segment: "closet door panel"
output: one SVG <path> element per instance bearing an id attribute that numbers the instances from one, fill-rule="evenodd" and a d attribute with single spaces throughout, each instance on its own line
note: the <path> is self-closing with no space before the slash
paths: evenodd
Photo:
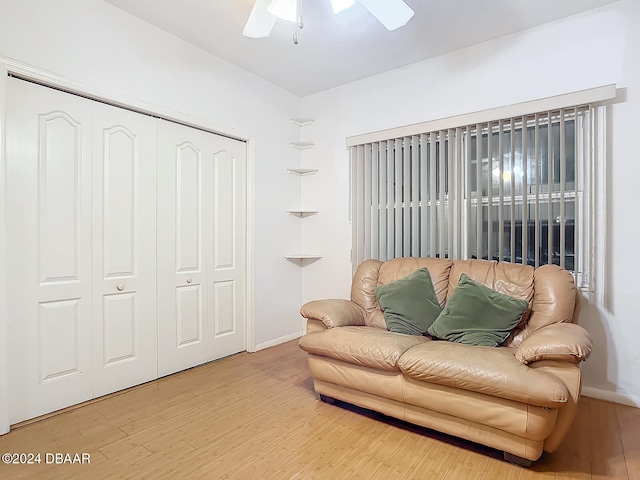
<path id="1" fill-rule="evenodd" d="M 201 189 L 202 171 L 202 151 L 190 142 L 175 147 L 175 165 L 176 175 L 175 190 L 176 212 L 175 220 L 176 236 L 176 271 L 183 273 L 202 273 L 202 253 L 201 249 L 202 235 L 202 193 Z"/>
<path id="2" fill-rule="evenodd" d="M 136 216 L 137 196 L 140 187 L 137 183 L 141 151 L 139 138 L 130 130 L 120 125 L 116 125 L 109 128 L 98 129 L 99 141 L 102 149 L 98 151 L 98 162 L 102 161 L 96 170 L 102 173 L 102 178 L 97 178 L 95 182 L 103 184 L 102 198 L 103 252 L 102 251 L 104 277 L 133 275 L 135 270 Z M 153 180 L 145 177 L 145 181 Z"/>
<path id="3" fill-rule="evenodd" d="M 40 302 L 38 306 L 38 343 L 39 371 L 38 378 L 40 382 L 46 382 L 80 373 L 78 334 L 80 323 L 80 299 L 68 299 L 48 302 Z"/>
<path id="4" fill-rule="evenodd" d="M 235 281 L 221 281 L 213 283 L 212 288 L 213 313 L 214 329 L 214 336 L 218 338 L 226 335 L 236 333 L 235 296 Z"/>
<path id="5" fill-rule="evenodd" d="M 211 167 L 209 162 L 205 162 L 207 133 L 163 121 L 158 122 L 158 266 L 158 374 L 162 376 L 205 362 L 207 358 L 207 327 L 204 322 L 207 316 L 207 292 L 202 290 L 206 279 L 203 246 L 211 243 L 203 221 L 207 216 L 206 208 L 210 194 L 203 187 L 203 181 Z"/>
<path id="6" fill-rule="evenodd" d="M 214 261 L 213 268 L 218 271 L 235 268 L 236 257 L 235 252 L 236 239 L 235 220 L 237 207 L 234 192 L 237 180 L 236 167 L 237 160 L 224 150 L 215 154 L 213 158 L 214 172 L 214 180 L 213 191 L 214 197 L 213 214 L 213 245 Z"/>
<path id="7" fill-rule="evenodd" d="M 103 395 L 157 378 L 157 342 L 155 253 L 156 231 L 156 148 L 157 122 L 154 118 L 94 102 L 93 207 L 93 292 L 94 396 Z"/>
<path id="8" fill-rule="evenodd" d="M 213 147 L 213 241 L 208 269 L 208 283 L 211 293 L 210 298 L 209 321 L 214 327 L 213 337 L 209 348 L 209 360 L 215 359 L 245 350 L 246 346 L 245 282 L 246 268 L 246 179 L 246 147 L 244 143 L 218 136 Z"/>
<path id="9" fill-rule="evenodd" d="M 9 394 L 10 422 L 14 423 L 90 399 L 92 395 L 91 320 L 91 135 L 92 116 L 90 105 L 83 99 L 9 77 L 6 110 L 7 126 L 6 189 L 7 306 L 9 321 Z"/>
<path id="10" fill-rule="evenodd" d="M 38 241 L 39 279 L 42 284 L 54 284 L 64 281 L 79 281 L 79 247 L 81 222 L 80 213 L 81 206 L 79 202 L 82 191 L 82 167 L 83 155 L 82 146 L 77 143 L 82 141 L 82 125 L 64 111 L 54 111 L 40 116 L 38 121 L 40 157 L 38 161 L 37 186 L 38 206 Z"/>
<path id="11" fill-rule="evenodd" d="M 136 293 L 126 293 L 115 295 L 103 295 L 102 330 L 101 335 L 103 339 L 104 350 L 101 365 L 105 367 L 113 366 L 121 362 L 135 360 L 138 349 L 136 344 L 137 336 L 138 319 L 136 313 Z"/>
<path id="12" fill-rule="evenodd" d="M 201 344 L 203 340 L 203 304 L 201 290 L 201 285 L 189 285 L 185 286 L 176 286 L 176 344 L 177 348 L 184 348 L 192 345 Z"/>

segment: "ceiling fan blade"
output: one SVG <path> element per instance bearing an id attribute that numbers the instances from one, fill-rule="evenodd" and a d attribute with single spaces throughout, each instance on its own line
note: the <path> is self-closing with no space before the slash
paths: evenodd
<path id="1" fill-rule="evenodd" d="M 379 21 L 389 30 L 394 30 L 405 25 L 414 15 L 414 11 L 402 0 L 359 0 L 362 5 Z"/>
<path id="2" fill-rule="evenodd" d="M 243 35 L 253 38 L 261 38 L 269 36 L 273 28 L 277 18 L 267 10 L 272 1 L 273 0 L 256 0 L 245 27 L 243 31 Z"/>

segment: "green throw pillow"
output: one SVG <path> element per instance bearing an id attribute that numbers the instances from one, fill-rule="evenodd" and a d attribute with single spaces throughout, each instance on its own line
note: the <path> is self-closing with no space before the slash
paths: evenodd
<path id="1" fill-rule="evenodd" d="M 429 327 L 439 315 L 441 310 L 428 269 L 422 268 L 405 277 L 376 288 L 375 292 L 382 310 L 388 330 L 392 332 L 413 335 L 424 335 Z"/>
<path id="2" fill-rule="evenodd" d="M 498 346 L 506 339 L 519 322 L 522 315 L 528 306 L 528 302 L 495 291 L 469 278 L 466 274 L 462 274 L 456 288 L 439 316 L 428 330 L 430 336 L 464 344 L 490 346 Z"/>

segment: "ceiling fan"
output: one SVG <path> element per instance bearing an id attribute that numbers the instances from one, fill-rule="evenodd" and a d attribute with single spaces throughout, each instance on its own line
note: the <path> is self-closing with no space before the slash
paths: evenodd
<path id="1" fill-rule="evenodd" d="M 278 18 L 297 23 L 298 28 L 303 28 L 302 15 L 302 0 L 256 0 L 243 32 L 245 36 L 253 38 L 261 38 L 269 36 Z M 415 12 L 402 0 L 358 0 L 376 19 L 390 31 L 403 26 L 410 20 Z M 335 14 L 352 6 L 356 0 L 330 0 Z M 297 43 L 297 34 L 294 33 L 294 43 Z"/>

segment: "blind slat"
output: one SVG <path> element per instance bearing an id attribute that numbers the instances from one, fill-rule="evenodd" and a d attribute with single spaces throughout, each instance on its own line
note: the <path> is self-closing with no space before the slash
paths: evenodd
<path id="1" fill-rule="evenodd" d="M 498 165 L 499 171 L 498 182 L 499 188 L 498 233 L 498 260 L 503 261 L 504 231 L 504 124 L 503 120 L 499 120 L 499 127 L 498 136 L 499 144 Z"/>
<path id="2" fill-rule="evenodd" d="M 379 180 L 379 176 L 380 166 L 378 150 L 378 144 L 376 143 L 371 144 L 371 157 L 372 161 L 371 180 L 371 201 L 372 205 L 371 212 L 371 222 L 370 239 L 371 245 L 370 249 L 371 253 L 371 258 L 379 258 L 379 237 L 380 225 L 379 221 L 380 209 Z"/>
<path id="3" fill-rule="evenodd" d="M 511 263 L 516 261 L 516 245 L 515 241 L 516 235 L 516 185 L 515 181 L 516 177 L 515 159 L 516 131 L 515 119 L 513 117 L 510 121 L 510 144 L 509 167 L 510 190 L 511 194 L 510 209 L 510 228 L 509 232 L 510 240 L 510 253 L 509 255 Z"/>
<path id="4" fill-rule="evenodd" d="M 472 227 L 471 223 L 472 215 L 471 216 L 472 208 L 472 170 L 471 166 L 472 154 L 471 126 L 468 126 L 466 130 L 466 136 L 465 169 L 467 173 L 466 178 L 466 218 L 467 220 L 465 228 L 466 236 L 466 249 L 465 256 L 470 257 L 472 249 L 472 235 L 471 237 Z"/>
<path id="5" fill-rule="evenodd" d="M 581 175 L 580 162 L 576 160 L 583 157 L 581 149 L 582 120 L 579 125 L 578 108 L 576 107 L 574 111 L 574 172 L 574 186 L 576 193 L 576 197 L 574 223 L 574 240 L 573 244 L 574 252 L 574 269 L 576 276 L 576 281 L 579 285 L 580 275 L 585 270 L 581 262 L 581 243 L 578 239 L 577 232 L 582 230 L 581 219 L 584 211 L 582 207 L 584 198 L 583 193 L 583 185 L 581 179 Z"/>
<path id="6" fill-rule="evenodd" d="M 394 244 L 395 248 L 393 257 L 403 257 L 402 246 L 403 248 L 402 239 L 403 215 L 402 208 L 402 183 L 403 179 L 402 166 L 402 143 L 401 139 L 396 139 L 394 143 L 394 206 L 394 215 L 395 223 L 394 227 L 395 233 Z"/>
<path id="7" fill-rule="evenodd" d="M 483 150 L 482 146 L 483 128 L 482 124 L 477 124 L 476 127 L 476 198 L 477 202 L 476 207 L 476 254 L 478 259 L 483 258 L 482 246 L 483 232 L 483 213 L 482 176 Z"/>
<path id="8" fill-rule="evenodd" d="M 379 142 L 378 147 L 380 171 L 379 172 L 379 189 L 380 201 L 379 216 L 380 220 L 379 249 L 379 260 L 385 260 L 389 258 L 387 254 L 388 250 L 388 239 L 387 232 L 389 232 L 389 226 L 388 221 L 389 209 L 387 208 L 388 202 L 388 192 L 387 187 L 388 181 L 387 158 L 387 142 Z"/>
<path id="9" fill-rule="evenodd" d="M 454 259 L 458 259 L 463 258 L 462 251 L 464 242 L 463 241 L 464 226 L 463 225 L 464 192 L 463 161 L 464 157 L 463 140 L 463 130 L 461 127 L 456 129 L 456 149 L 454 167 L 455 181 L 454 202 L 455 206 L 454 210 L 455 214 L 454 227 Z"/>
<path id="10" fill-rule="evenodd" d="M 386 149 L 386 166 L 387 170 L 386 187 L 386 219 L 387 225 L 386 236 L 387 252 L 384 260 L 394 258 L 394 251 L 395 253 L 394 243 L 395 239 L 394 234 L 394 210 L 393 205 L 394 191 L 393 187 L 394 183 L 394 142 L 390 140 L 387 142 Z"/>
<path id="11" fill-rule="evenodd" d="M 554 162 L 553 141 L 553 131 L 551 119 L 551 112 L 548 112 L 547 134 L 547 176 L 548 174 L 547 183 L 547 263 L 552 265 L 553 259 L 553 218 L 553 207 L 552 203 L 553 183 L 553 166 Z"/>
<path id="12" fill-rule="evenodd" d="M 565 243 L 566 235 L 565 228 L 566 224 L 565 217 L 565 204 L 566 170 L 565 128 L 565 110 L 561 108 L 560 113 L 560 193 L 559 205 L 560 225 L 559 240 L 560 246 L 559 250 L 560 258 L 560 266 L 564 268 L 565 266 Z"/>
<path id="13" fill-rule="evenodd" d="M 528 191 L 529 187 L 528 182 L 528 127 L 526 117 L 522 117 L 522 153 L 521 157 L 522 179 L 522 193 L 523 197 L 522 206 L 522 232 L 521 236 L 522 254 L 522 264 L 528 264 L 528 244 L 529 222 L 529 208 Z"/>
<path id="14" fill-rule="evenodd" d="M 418 135 L 411 138 L 411 224 L 411 229 L 410 233 L 411 237 L 411 256 L 420 256 L 419 251 L 419 231 L 418 227 L 419 221 L 419 166 L 418 145 L 419 139 Z"/>
<path id="15" fill-rule="evenodd" d="M 490 261 L 493 256 L 493 175 L 493 127 L 491 121 L 487 126 L 488 137 L 487 140 L 487 150 L 488 154 L 487 159 L 487 195 L 488 199 L 487 206 L 487 256 Z"/>
<path id="16" fill-rule="evenodd" d="M 420 197 L 421 201 L 420 212 L 420 256 L 428 256 L 428 209 L 427 205 L 428 201 L 428 170 L 427 153 L 429 148 L 428 143 L 428 136 L 424 134 L 420 136 Z"/>
<path id="17" fill-rule="evenodd" d="M 456 223 L 458 216 L 456 209 L 456 191 L 454 185 L 454 166 L 458 158 L 458 136 L 455 130 L 449 130 L 448 134 L 449 138 L 449 161 L 447 165 L 447 206 L 449 213 L 447 220 L 447 255 L 450 259 L 454 259 L 458 258 L 454 245 L 454 234 L 457 230 Z"/>
<path id="18" fill-rule="evenodd" d="M 352 177 L 353 184 L 352 189 L 356 214 L 352 221 L 354 236 L 357 240 L 352 253 L 356 265 L 360 263 L 364 260 L 363 249 L 364 240 L 363 229 L 364 204 L 363 187 L 364 177 L 363 173 L 364 153 L 364 146 L 358 146 L 355 150 L 354 161 L 354 173 Z"/>
<path id="19" fill-rule="evenodd" d="M 363 215 L 363 237 L 369 237 L 371 234 L 371 220 L 373 208 L 372 207 L 372 153 L 370 145 L 365 145 L 364 150 L 364 165 L 363 192 L 364 196 Z M 367 259 L 371 258 L 371 241 L 363 241 L 363 259 Z"/>
<path id="20" fill-rule="evenodd" d="M 429 257 L 435 257 L 436 251 L 436 244 L 437 240 L 436 233 L 436 187 L 436 178 L 437 134 L 433 131 L 430 135 L 429 174 L 430 191 L 429 196 Z"/>
<path id="21" fill-rule="evenodd" d="M 534 233 L 534 267 L 537 268 L 540 264 L 540 204 L 539 200 L 542 169 L 540 159 L 541 153 L 540 148 L 539 116 L 537 113 L 535 117 L 534 136 L 534 146 L 535 150 L 534 155 L 535 169 L 536 175 L 534 216 L 535 214 Z"/>
<path id="22" fill-rule="evenodd" d="M 411 191 L 410 138 L 407 137 L 402 140 L 402 159 L 403 171 L 402 194 L 402 213 L 402 256 L 410 256 L 411 240 L 411 217 L 410 213 L 411 197 L 410 198 Z"/>
<path id="23" fill-rule="evenodd" d="M 439 178 L 439 189 L 437 207 L 437 219 L 439 239 L 438 240 L 438 252 L 439 258 L 445 258 L 446 238 L 446 218 L 444 213 L 445 209 L 445 192 L 446 188 L 445 184 L 446 170 L 446 147 L 447 135 L 446 131 L 441 131 L 439 135 L 440 139 L 439 166 L 438 164 Z"/>

